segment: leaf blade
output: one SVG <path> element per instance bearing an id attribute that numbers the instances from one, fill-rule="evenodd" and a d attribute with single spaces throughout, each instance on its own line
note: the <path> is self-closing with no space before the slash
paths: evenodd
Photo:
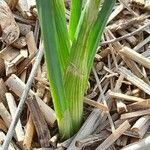
<path id="1" fill-rule="evenodd" d="M 111 3 L 110 0 L 105 0 L 103 4 L 102 9 L 100 11 L 98 15 L 98 17 L 94 25 L 91 29 L 89 38 L 87 43 L 89 43 L 87 47 L 89 48 L 88 53 L 89 53 L 88 60 L 88 65 L 87 63 L 88 68 L 91 68 L 92 67 L 92 63 L 94 59 L 94 55 L 96 54 L 96 50 L 97 48 L 102 35 L 104 28 L 105 27 L 109 16 L 116 1 L 117 0 L 111 0 Z"/>
<path id="2" fill-rule="evenodd" d="M 45 55 L 46 62 L 47 66 L 48 74 L 50 85 L 51 92 L 56 113 L 58 122 L 59 123 L 62 117 L 67 105 L 63 99 L 65 99 L 65 95 L 62 76 L 62 71 L 60 59 L 59 60 L 60 57 L 58 53 L 58 48 L 57 31 L 55 21 L 54 9 L 54 5 L 53 1 L 45 0 L 46 1 L 41 0 L 37 0 L 36 2 L 38 10 L 38 14 L 40 19 L 40 23 L 42 31 L 42 36 L 44 41 Z M 50 11 L 45 11 L 48 10 Z"/>
<path id="3" fill-rule="evenodd" d="M 59 48 L 58 48 L 60 56 L 60 60 L 62 67 L 63 71 L 63 73 L 65 69 L 68 61 L 69 56 L 70 44 L 69 33 L 68 33 L 66 21 L 65 16 L 65 12 L 63 0 L 53 0 L 54 4 L 55 20 L 56 29 L 57 33 L 57 37 Z"/>
<path id="4" fill-rule="evenodd" d="M 70 39 L 73 40 L 76 29 L 78 24 L 81 13 L 82 7 L 82 0 L 71 0 L 71 11 L 69 23 L 69 31 Z"/>
<path id="5" fill-rule="evenodd" d="M 82 119 L 83 107 L 83 99 L 85 90 L 87 83 L 88 78 L 87 74 L 88 70 L 87 65 L 86 48 L 87 39 L 88 39 L 89 32 L 94 21 L 96 20 L 99 9 L 100 0 L 92 1 L 94 0 L 88 0 L 83 11 L 82 12 L 77 28 L 74 38 L 72 42 L 72 46 L 70 52 L 70 57 L 66 71 L 65 77 L 65 81 L 66 97 L 69 101 L 69 104 L 71 115 L 74 132 L 76 132 L 79 128 L 81 124 Z"/>

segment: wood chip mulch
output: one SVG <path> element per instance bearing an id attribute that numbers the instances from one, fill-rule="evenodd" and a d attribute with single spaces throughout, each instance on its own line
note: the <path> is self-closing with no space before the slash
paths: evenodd
<path id="1" fill-rule="evenodd" d="M 15 130 L 13 138 L 9 147 L 10 150 L 28 150 L 32 149 L 39 150 L 55 150 L 53 149 L 61 150 L 65 149 L 72 150 L 117 150 L 139 149 L 144 145 L 146 150 L 150 141 L 150 0 L 118 0 L 115 5 L 114 9 L 110 16 L 106 27 L 103 34 L 101 43 L 97 51 L 94 62 L 89 81 L 89 87 L 84 99 L 84 121 L 82 127 L 75 136 L 65 141 L 60 140 L 51 98 L 44 58 L 43 59 L 34 80 L 21 116 Z M 12 120 L 15 114 L 21 96 L 24 90 L 32 68 L 38 49 L 42 47 L 40 35 L 40 29 L 34 0 L 29 1 L 25 0 L 19 0 L 8 1 L 0 0 L 0 148 L 3 143 Z M 69 20 L 69 14 L 70 0 L 65 0 L 66 10 L 66 20 Z"/>

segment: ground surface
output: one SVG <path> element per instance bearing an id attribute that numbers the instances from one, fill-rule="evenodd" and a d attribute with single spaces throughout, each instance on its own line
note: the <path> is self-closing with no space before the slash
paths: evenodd
<path id="1" fill-rule="evenodd" d="M 126 149 L 126 145 L 131 144 L 134 146 L 143 146 L 144 139 L 150 136 L 149 128 L 150 122 L 150 35 L 150 2 L 142 0 L 119 0 L 115 5 L 114 9 L 109 19 L 103 35 L 101 45 L 98 49 L 94 62 L 89 81 L 89 88 L 85 95 L 86 99 L 84 106 L 84 118 L 83 125 L 76 136 L 63 142 L 60 141 L 51 99 L 44 58 L 42 60 L 33 81 L 32 87 L 30 93 L 32 96 L 27 98 L 22 114 L 18 123 L 9 149 L 39 149 L 42 147 L 52 147 L 50 149 L 59 149 L 80 150 L 78 149 L 93 150 L 95 149 L 100 150 L 105 149 L 114 150 L 123 148 Z M 37 50 L 40 46 L 40 29 L 34 0 L 28 1 L 8 1 L 8 4 L 1 0 L 0 3 L 0 144 L 2 145 L 9 126 L 13 118 L 22 93 L 24 89 L 34 63 Z M 69 13 L 70 1 L 66 0 L 66 19 L 69 20 Z"/>

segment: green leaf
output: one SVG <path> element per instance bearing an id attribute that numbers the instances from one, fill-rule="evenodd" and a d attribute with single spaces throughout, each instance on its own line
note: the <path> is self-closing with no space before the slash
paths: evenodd
<path id="1" fill-rule="evenodd" d="M 44 42 L 45 53 L 45 57 L 47 64 L 48 75 L 49 79 L 51 92 L 53 100 L 53 102 L 57 118 L 58 124 L 58 125 L 61 124 L 62 118 L 63 118 L 63 114 L 66 110 L 68 106 L 67 107 L 67 103 L 65 100 L 65 93 L 63 79 L 62 80 L 63 74 L 62 67 L 64 67 L 61 58 L 66 57 L 67 56 L 61 56 L 60 58 L 60 50 L 59 48 L 61 47 L 58 39 L 58 33 L 61 33 L 57 31 L 58 25 L 56 25 L 56 16 L 57 16 L 55 12 L 55 4 L 53 0 L 38 0 L 36 1 L 40 23 L 42 31 L 42 35 Z M 59 21 L 58 17 L 57 18 Z"/>
<path id="2" fill-rule="evenodd" d="M 83 107 L 83 99 L 87 84 L 89 76 L 89 74 L 100 38 L 101 38 L 102 32 L 105 26 L 109 15 L 116 0 L 108 1 L 110 0 L 105 0 L 101 10 L 98 10 L 102 0 L 87 0 L 87 1 L 82 12 L 81 11 L 81 5 L 82 5 L 80 0 L 72 0 L 71 17 L 69 28 L 70 37 L 72 41 L 71 47 L 66 24 L 63 0 L 36 0 L 37 2 L 38 13 L 44 42 L 45 52 L 45 58 L 47 63 L 48 75 L 50 83 L 50 87 L 55 111 L 57 117 L 58 125 L 61 136 L 67 138 L 73 135 L 80 127 L 82 121 Z"/>
<path id="3" fill-rule="evenodd" d="M 76 132 L 79 128 L 81 124 L 82 120 L 83 106 L 83 100 L 84 94 L 86 87 L 88 78 L 87 73 L 88 73 L 87 62 L 88 58 L 86 45 L 88 38 L 90 30 L 97 17 L 99 10 L 100 0 L 88 0 L 83 11 L 82 11 L 81 15 L 74 38 L 72 42 L 72 45 L 70 53 L 70 58 L 68 64 L 68 65 L 65 76 L 65 83 L 66 97 L 69 102 L 70 110 L 71 114 L 73 131 Z"/>
<path id="4" fill-rule="evenodd" d="M 113 6 L 115 2 L 115 0 L 109 1 L 110 0 L 105 0 L 102 6 L 102 8 L 99 12 L 99 7 L 102 1 L 98 0 L 88 0 L 83 11 L 82 12 L 77 29 L 74 40 L 73 41 L 71 49 L 69 65 L 66 71 L 65 79 L 66 79 L 65 85 L 66 93 L 66 97 L 69 101 L 70 111 L 72 111 L 71 116 L 72 114 L 73 128 L 75 132 L 78 130 L 82 120 L 83 104 L 83 99 L 87 84 L 91 67 L 92 66 L 97 47 L 108 18 Z"/>
<path id="5" fill-rule="evenodd" d="M 88 51 L 88 62 L 87 66 L 89 69 L 89 74 L 90 72 L 90 68 L 91 68 L 93 63 L 94 57 L 96 53 L 97 48 L 99 44 L 99 42 L 101 39 L 102 34 L 105 27 L 108 19 L 111 13 L 113 7 L 116 1 L 117 0 L 104 0 L 104 2 L 100 11 L 98 15 L 98 17 L 95 23 L 91 29 L 87 44 L 89 45 L 87 45 Z"/>
<path id="6" fill-rule="evenodd" d="M 55 22 L 57 34 L 58 46 L 59 46 L 58 49 L 60 57 L 61 65 L 61 66 L 63 70 L 64 71 L 68 62 L 70 46 L 70 41 L 68 32 L 67 27 L 65 16 L 65 13 L 63 0 L 53 0 L 54 6 L 53 10 L 54 12 L 55 17 L 53 18 L 55 18 Z"/>
<path id="7" fill-rule="evenodd" d="M 76 29 L 78 24 L 81 13 L 82 7 L 82 0 L 71 0 L 71 11 L 69 23 L 69 31 L 70 39 L 73 40 Z"/>

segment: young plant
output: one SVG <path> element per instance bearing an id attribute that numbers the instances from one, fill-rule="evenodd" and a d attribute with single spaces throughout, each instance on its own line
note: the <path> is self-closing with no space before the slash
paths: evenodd
<path id="1" fill-rule="evenodd" d="M 38 12 L 41 27 L 45 50 L 45 57 L 47 64 L 48 75 L 50 84 L 50 88 L 57 119 L 59 130 L 62 138 L 68 138 L 77 132 L 80 127 L 82 121 L 83 107 L 83 102 L 84 94 L 86 90 L 88 80 L 90 72 L 96 52 L 98 46 L 101 38 L 102 33 L 107 22 L 109 16 L 115 3 L 115 0 L 103 0 L 101 3 L 101 0 L 87 0 L 86 4 L 82 8 L 82 0 L 71 0 L 71 13 L 69 23 L 69 27 L 67 30 L 67 23 L 65 17 L 64 0 L 36 0 Z"/>

